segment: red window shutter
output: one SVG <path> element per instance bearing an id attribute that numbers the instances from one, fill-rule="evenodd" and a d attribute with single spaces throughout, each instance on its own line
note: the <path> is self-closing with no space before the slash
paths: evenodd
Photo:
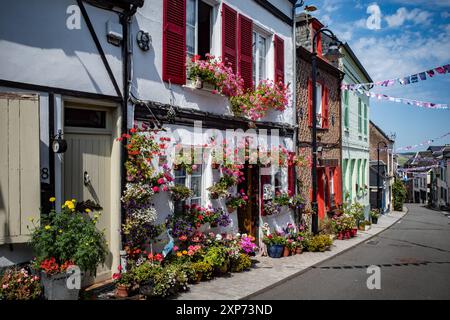
<path id="1" fill-rule="evenodd" d="M 317 195 L 318 213 L 319 219 L 323 219 L 325 215 L 325 205 L 324 184 L 324 170 L 322 169 L 317 169 L 317 178 L 318 182 L 317 186 L 318 188 Z"/>
<path id="2" fill-rule="evenodd" d="M 317 39 L 317 55 L 320 57 L 322 57 L 322 35 L 320 34 L 318 34 Z"/>
<path id="3" fill-rule="evenodd" d="M 225 64 L 231 63 L 232 68 L 235 74 L 237 71 L 237 12 L 228 6 L 224 4 L 222 6 L 222 58 Z"/>
<path id="4" fill-rule="evenodd" d="M 323 123 L 322 127 L 328 129 L 329 127 L 329 88 L 324 86 L 323 89 L 322 106 L 323 104 L 323 114 L 322 116 L 323 118 L 322 125 Z"/>
<path id="5" fill-rule="evenodd" d="M 185 62 L 186 64 L 186 0 L 164 0 L 163 13 L 163 76 L 163 80 L 175 84 L 184 84 L 186 79 Z"/>
<path id="6" fill-rule="evenodd" d="M 276 82 L 280 82 L 280 81 L 284 83 L 284 40 L 278 36 L 276 34 L 274 39 L 275 57 L 275 78 Z"/>
<path id="7" fill-rule="evenodd" d="M 239 32 L 238 36 L 239 48 L 239 73 L 244 81 L 244 88 L 249 89 L 253 87 L 253 55 L 252 39 L 253 29 L 253 24 L 252 20 L 239 14 Z"/>
<path id="8" fill-rule="evenodd" d="M 292 195 L 294 195 L 296 194 L 295 181 L 296 177 L 295 164 L 290 161 L 288 165 L 288 191 L 290 191 Z M 294 153 L 290 153 L 290 157 L 292 157 L 296 154 Z"/>
<path id="9" fill-rule="evenodd" d="M 342 182 L 341 169 L 340 167 L 336 167 L 334 171 L 334 185 L 335 197 L 335 201 L 336 205 L 340 205 L 343 203 L 342 194 Z"/>
<path id="10" fill-rule="evenodd" d="M 308 81 L 308 114 L 309 126 L 312 127 L 313 122 L 312 105 L 312 95 L 313 95 L 312 91 L 313 91 L 312 85 L 312 81 L 310 78 Z"/>

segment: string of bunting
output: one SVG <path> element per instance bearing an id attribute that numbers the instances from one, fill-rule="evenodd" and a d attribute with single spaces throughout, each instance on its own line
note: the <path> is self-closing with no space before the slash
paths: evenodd
<path id="1" fill-rule="evenodd" d="M 398 83 L 402 85 L 405 85 L 427 80 L 427 78 L 432 78 L 437 75 L 441 75 L 445 74 L 450 73 L 450 63 L 445 65 L 441 66 L 422 72 L 408 76 L 400 78 L 391 79 L 369 83 L 349 84 L 343 84 L 341 89 L 358 89 L 362 87 L 371 85 L 374 86 L 380 86 L 389 87 L 394 85 Z"/>
<path id="2" fill-rule="evenodd" d="M 439 104 L 428 102 L 410 99 L 404 98 L 399 98 L 386 95 L 362 90 L 363 89 L 347 89 L 345 90 L 356 91 L 361 94 L 365 95 L 369 97 L 378 99 L 379 100 L 386 100 L 391 102 L 395 102 L 402 103 L 414 106 L 431 109 L 449 109 L 447 104 Z"/>
<path id="3" fill-rule="evenodd" d="M 422 142 L 418 144 L 407 146 L 397 148 L 396 151 L 409 150 L 414 149 L 421 146 L 428 145 L 429 145 L 436 141 L 444 138 L 450 135 L 450 132 L 447 133 L 437 138 L 427 140 Z"/>

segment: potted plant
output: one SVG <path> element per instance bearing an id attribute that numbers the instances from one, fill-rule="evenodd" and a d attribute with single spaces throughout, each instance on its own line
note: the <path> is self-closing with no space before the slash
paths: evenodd
<path id="1" fill-rule="evenodd" d="M 331 235 L 321 234 L 323 235 L 318 235 L 314 236 L 307 240 L 307 248 L 309 252 L 323 252 L 329 249 L 333 242 L 333 241 L 330 236 Z"/>
<path id="2" fill-rule="evenodd" d="M 192 266 L 194 269 L 196 273 L 196 277 L 198 281 L 205 280 L 211 280 L 213 276 L 213 267 L 208 263 L 204 261 L 193 262 Z"/>
<path id="3" fill-rule="evenodd" d="M 221 180 L 210 187 L 206 189 L 210 192 L 210 198 L 214 200 L 221 198 L 225 198 L 229 195 L 229 191 L 228 190 L 230 186 L 223 182 L 223 180 Z"/>
<path id="4" fill-rule="evenodd" d="M 184 185 L 178 184 L 173 185 L 175 186 L 170 187 L 171 196 L 172 200 L 177 201 L 183 201 L 193 196 L 193 191 L 189 188 Z"/>
<path id="5" fill-rule="evenodd" d="M 44 296 L 50 300 L 56 299 L 65 300 L 77 299 L 79 288 L 73 288 L 67 285 L 67 280 L 70 275 L 68 269 L 78 268 L 83 272 L 89 272 L 95 276 L 97 267 L 105 261 L 108 252 L 104 234 L 96 228 L 96 223 L 100 217 L 100 213 L 92 213 L 92 218 L 89 208 L 84 212 L 80 212 L 75 209 L 76 200 L 68 200 L 63 204 L 61 212 L 56 212 L 54 208 L 48 214 L 42 214 L 40 224 L 33 227 L 30 244 L 34 251 L 35 257 L 34 267 L 41 273 L 41 280 L 44 287 Z"/>
<path id="6" fill-rule="evenodd" d="M 276 215 L 280 213 L 281 211 L 281 206 L 274 202 L 275 201 L 268 200 L 270 201 L 265 201 L 264 204 L 263 211 L 264 215 Z"/>
<path id="7" fill-rule="evenodd" d="M 113 275 L 113 279 L 115 283 L 116 290 L 115 291 L 115 296 L 119 298 L 124 298 L 129 296 L 129 292 L 131 288 L 133 285 L 134 281 L 132 272 L 122 272 L 121 268 L 119 266 L 119 272 L 114 274 Z"/>
<path id="8" fill-rule="evenodd" d="M 38 276 L 30 274 L 30 272 L 24 268 L 19 269 L 17 268 L 11 268 L 4 271 L 4 272 L 0 277 L 0 300 L 35 300 L 41 298 L 42 293 L 42 289 L 40 284 L 40 280 Z"/>
<path id="9" fill-rule="evenodd" d="M 271 234 L 264 236 L 263 241 L 267 246 L 268 253 L 269 257 L 274 258 L 279 258 L 282 256 L 284 248 L 286 242 L 285 238 L 279 235 L 275 234 Z"/>
<path id="10" fill-rule="evenodd" d="M 227 209 L 229 213 L 233 212 L 237 209 L 242 207 L 246 205 L 248 200 L 248 197 L 243 189 L 241 189 L 238 194 L 237 194 L 233 196 L 229 196 L 226 202 Z"/>
<path id="11" fill-rule="evenodd" d="M 380 214 L 378 209 L 373 209 L 370 211 L 370 215 L 371 221 L 373 224 L 377 224 L 378 222 L 378 221 Z"/>
<path id="12" fill-rule="evenodd" d="M 230 263 L 228 255 L 226 250 L 224 247 L 215 245 L 207 249 L 207 250 L 203 258 L 203 261 L 211 265 L 216 273 L 217 274 L 219 275 L 227 273 L 229 269 L 229 263 Z"/>

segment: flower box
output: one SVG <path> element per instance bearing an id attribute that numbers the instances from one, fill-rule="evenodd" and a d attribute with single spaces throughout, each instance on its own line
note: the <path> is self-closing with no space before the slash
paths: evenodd
<path id="1" fill-rule="evenodd" d="M 45 272 L 41 272 L 41 282 L 44 288 L 44 295 L 47 300 L 78 300 L 79 293 L 80 289 L 72 288 L 74 289 L 69 289 L 69 284 L 72 284 L 72 280 L 68 278 L 72 275 L 68 273 L 60 273 L 52 275 L 49 275 Z M 81 278 L 80 281 L 81 284 Z"/>

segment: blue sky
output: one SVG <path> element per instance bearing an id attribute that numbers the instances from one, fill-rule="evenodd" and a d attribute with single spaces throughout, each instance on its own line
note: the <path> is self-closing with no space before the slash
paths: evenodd
<path id="1" fill-rule="evenodd" d="M 450 0 L 394 0 L 382 1 L 346 0 L 306 0 L 304 4 L 317 6 L 318 11 L 312 13 L 337 34 L 342 41 L 347 41 L 375 82 L 410 75 L 450 63 Z M 450 131 L 450 110 L 430 110 L 393 102 L 384 102 L 371 99 L 371 119 L 376 123 L 388 134 L 396 133 L 396 148 L 416 144 L 428 139 L 438 137 Z M 429 102 L 450 104 L 450 73 L 405 86 L 397 85 L 388 88 L 374 87 L 373 92 L 386 94 L 394 97 L 415 99 Z M 373 10 L 379 8 L 381 15 L 380 29 L 369 29 L 366 22 L 369 17 L 368 8 Z M 450 136 L 433 144 L 450 143 Z M 426 149 L 422 147 L 413 150 Z"/>

